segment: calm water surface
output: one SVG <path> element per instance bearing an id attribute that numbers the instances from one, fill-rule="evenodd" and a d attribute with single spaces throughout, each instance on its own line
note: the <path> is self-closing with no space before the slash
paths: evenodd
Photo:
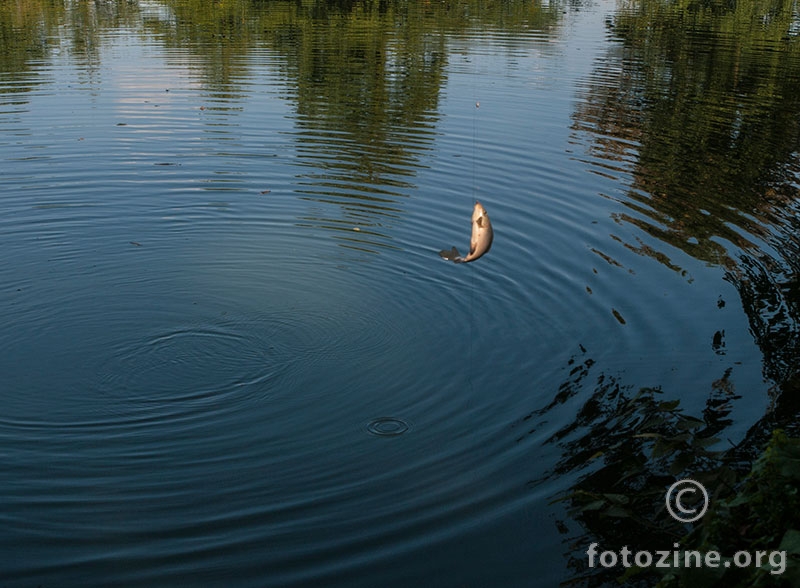
<path id="1" fill-rule="evenodd" d="M 192 2 L 29 2 L 0 6 L 0 248 L 0 581 L 5 586 L 164 585 L 347 586 L 551 586 L 568 577 L 569 515 L 553 498 L 576 482 L 583 469 L 562 467 L 576 441 L 588 447 L 603 410 L 588 410 L 590 398 L 610 408 L 616 395 L 650 386 L 697 417 L 713 419 L 726 442 L 739 443 L 769 410 L 798 363 L 800 44 L 796 12 L 743 22 L 735 14 L 692 13 L 691 24 L 659 2 L 546 4 L 518 2 L 414 8 L 403 3 Z M 436 253 L 443 248 L 468 249 L 471 207 L 477 198 L 487 207 L 496 231 L 492 252 L 472 265 L 445 264 Z"/>

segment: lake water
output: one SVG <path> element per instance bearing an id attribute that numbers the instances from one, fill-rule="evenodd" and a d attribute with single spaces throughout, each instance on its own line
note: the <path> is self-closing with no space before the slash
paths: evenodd
<path id="1" fill-rule="evenodd" d="M 766 416 L 797 369 L 800 352 L 800 38 L 797 6 L 769 4 L 690 11 L 659 2 L 379 3 L 22 0 L 0 6 L 0 577 L 3 586 L 175 585 L 232 586 L 550 586 L 571 577 L 569 539 L 582 531 L 556 497 L 576 483 L 587 467 L 563 467 L 591 442 L 617 398 L 648 387 L 714 426 L 725 443 L 739 444 Z M 439 249 L 469 249 L 471 207 L 477 199 L 488 209 L 496 235 L 491 252 L 473 264 L 451 264 L 438 257 Z"/>

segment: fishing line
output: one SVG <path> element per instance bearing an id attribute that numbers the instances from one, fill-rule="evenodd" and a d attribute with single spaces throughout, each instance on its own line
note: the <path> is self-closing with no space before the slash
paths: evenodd
<path id="1" fill-rule="evenodd" d="M 471 190 L 472 194 L 473 206 L 477 201 L 476 156 L 477 130 L 477 116 L 480 103 L 477 99 L 476 94 L 476 81 L 477 77 L 476 60 L 476 56 L 473 55 L 472 62 L 472 98 L 475 106 L 473 110 L 472 123 L 472 144 L 471 148 L 472 186 Z M 474 269 L 470 266 L 470 285 L 469 340 L 469 360 L 468 381 L 471 393 L 473 388 L 474 342 L 475 321 L 474 304 L 475 280 Z"/>
<path id="2" fill-rule="evenodd" d="M 477 105 L 480 104 L 476 101 L 476 107 L 473 111 L 472 124 L 472 151 L 471 155 L 472 163 L 472 194 L 473 206 L 477 199 L 476 170 L 476 160 L 475 156 L 476 148 L 477 122 Z M 473 350 L 474 312 L 474 300 L 475 280 L 474 271 L 470 271 L 470 279 L 471 283 L 470 290 L 470 364 L 472 366 Z M 474 86 L 474 76 L 473 79 L 473 100 L 475 95 Z"/>

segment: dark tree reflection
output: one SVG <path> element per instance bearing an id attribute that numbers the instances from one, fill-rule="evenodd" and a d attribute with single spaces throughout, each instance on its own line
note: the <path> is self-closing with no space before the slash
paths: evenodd
<path id="1" fill-rule="evenodd" d="M 301 169 L 296 178 L 296 193 L 312 202 L 314 214 L 298 220 L 298 224 L 328 228 L 343 245 L 373 252 L 392 245 L 387 227 L 402 213 L 405 196 L 414 188 L 414 178 L 434 140 L 449 53 L 448 38 L 477 36 L 491 30 L 515 33 L 554 35 L 563 13 L 559 4 L 512 0 L 504 2 L 410 2 L 387 0 L 313 0 L 300 2 L 284 0 L 160 0 L 144 3 L 121 0 L 73 2 L 66 0 L 21 0 L 0 5 L 0 56 L 5 77 L 30 79 L 31 62 L 49 59 L 55 46 L 68 43 L 87 72 L 98 71 L 106 34 L 121 25 L 148 36 L 152 42 L 168 49 L 167 59 L 191 70 L 207 93 L 211 111 L 224 112 L 238 110 L 264 63 L 279 70 L 283 97 L 293 105 L 296 130 L 290 138 Z"/>
<path id="2" fill-rule="evenodd" d="M 661 243 L 679 249 L 700 260 L 726 268 L 726 277 L 739 291 L 754 337 L 764 353 L 764 374 L 780 388 L 798 369 L 800 242 L 800 88 L 800 39 L 796 32 L 797 15 L 791 2 L 754 0 L 725 4 L 682 4 L 647 0 L 623 6 L 608 24 L 618 42 L 598 65 L 573 121 L 575 132 L 589 140 L 588 150 L 600 162 L 613 162 L 630 167 L 633 185 L 622 203 L 632 212 L 617 215 L 618 222 L 633 224 Z M 637 242 L 627 247 L 668 264 L 669 256 L 651 245 L 643 248 Z"/>
<path id="3" fill-rule="evenodd" d="M 737 288 L 754 339 L 763 353 L 763 376 L 772 383 L 772 406 L 736 448 L 724 441 L 730 405 L 736 397 L 726 372 L 711 386 L 702 415 L 685 415 L 668 390 L 627 388 L 618 378 L 592 373 L 592 361 L 586 353 L 573 358 L 579 367 L 562 386 L 554 402 L 527 417 L 534 423 L 568 397 L 584 398 L 576 420 L 548 439 L 563 449 L 563 456 L 552 474 L 580 477 L 565 498 L 585 533 L 572 544 L 570 563 L 578 583 L 600 585 L 623 573 L 587 570 L 583 553 L 589 537 L 599 538 L 610 550 L 633 544 L 642 549 L 666 548 L 687 533 L 664 512 L 663 493 L 672 482 L 689 474 L 703 482 L 716 498 L 730 496 L 775 427 L 800 434 L 800 198 L 800 42 L 796 4 L 782 0 L 744 0 L 726 3 L 676 3 L 659 0 L 624 2 L 607 25 L 617 41 L 595 67 L 574 117 L 574 137 L 585 144 L 599 174 L 610 168 L 625 170 L 631 177 L 630 189 L 621 202 L 626 211 L 616 215 L 617 222 L 636 226 L 647 235 L 627 248 L 672 267 L 668 249 L 677 248 L 696 259 L 725 268 L 725 279 Z M 722 346 L 721 333 L 714 344 Z"/>
<path id="4" fill-rule="evenodd" d="M 387 228 L 403 212 L 403 200 L 414 187 L 414 178 L 434 140 L 440 94 L 446 82 L 445 72 L 448 62 L 448 36 L 489 29 L 549 31 L 562 15 L 558 7 L 520 1 L 487 4 L 476 1 L 453 3 L 416 3 L 385 1 L 322 1 L 304 2 L 235 0 L 211 4 L 197 0 L 164 0 L 176 18 L 149 24 L 170 44 L 190 46 L 205 64 L 206 76 L 216 95 L 234 97 L 248 80 L 247 55 L 266 47 L 276 58 L 287 86 L 286 98 L 294 104 L 296 130 L 293 139 L 301 170 L 296 179 L 298 195 L 314 203 L 314 214 L 297 220 L 299 225 L 328 228 L 343 246 L 370 252 L 393 246 Z"/>

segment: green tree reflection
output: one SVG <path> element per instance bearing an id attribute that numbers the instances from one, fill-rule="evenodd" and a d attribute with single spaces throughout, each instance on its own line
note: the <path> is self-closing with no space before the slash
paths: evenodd
<path id="1" fill-rule="evenodd" d="M 630 165 L 634 180 L 624 203 L 632 212 L 620 214 L 618 220 L 636 225 L 648 234 L 701 260 L 727 268 L 727 277 L 739 290 L 753 330 L 765 354 L 767 376 L 779 383 L 794 375 L 798 361 L 798 277 L 800 273 L 797 214 L 800 191 L 800 45 L 797 14 L 792 1 L 752 0 L 729 3 L 676 3 L 646 0 L 622 6 L 609 25 L 621 43 L 601 62 L 574 118 L 574 129 L 594 138 L 589 149 L 600 161 Z M 669 256 L 653 247 L 628 244 L 629 248 L 668 264 Z"/>
<path id="2" fill-rule="evenodd" d="M 448 60 L 448 36 L 487 28 L 551 30 L 561 14 L 555 5 L 545 8 L 539 3 L 516 1 L 509 2 L 415 3 L 395 1 L 265 1 L 229 0 L 211 4 L 197 0 L 169 0 L 165 2 L 175 16 L 152 24 L 167 43 L 190 48 L 204 65 L 205 79 L 217 97 L 234 97 L 248 76 L 246 55 L 258 49 L 268 49 L 277 59 L 288 87 L 287 98 L 295 104 L 295 144 L 302 171 L 297 178 L 297 194 L 318 204 L 315 214 L 298 220 L 299 224 L 322 227 L 333 231 L 342 245 L 370 252 L 392 246 L 386 226 L 402 213 L 402 201 L 414 187 L 413 180 L 424 154 L 431 146 L 438 117 L 438 104 Z"/>
<path id="3" fill-rule="evenodd" d="M 616 218 L 639 228 L 651 237 L 625 246 L 675 269 L 668 254 L 670 245 L 704 262 L 725 267 L 725 278 L 737 288 L 754 337 L 762 351 L 764 376 L 774 383 L 773 410 L 763 416 L 737 448 L 720 447 L 715 441 L 730 423 L 726 414 L 735 395 L 726 374 L 713 384 L 702 416 L 685 416 L 665 390 L 633 390 L 600 373 L 575 422 L 550 438 L 565 450 L 555 474 L 583 473 L 567 499 L 583 529 L 617 547 L 633 541 L 645 548 L 664 548 L 683 536 L 686 531 L 663 515 L 663 488 L 686 472 L 701 477 L 715 497 L 729 496 L 775 428 L 783 427 L 796 436 L 800 431 L 800 407 L 797 400 L 800 377 L 800 94 L 800 17 L 795 2 L 780 0 L 741 0 L 734 2 L 674 2 L 642 0 L 620 3 L 608 26 L 618 41 L 598 63 L 573 119 L 576 137 L 587 137 L 589 153 L 601 174 L 610 169 L 631 175 L 630 190 L 620 202 L 628 209 Z M 584 380 L 594 362 L 584 358 L 577 376 L 565 382 L 553 403 L 530 416 L 541 416 L 592 383 Z M 587 585 L 601 584 L 622 571 L 603 573 L 586 569 L 582 553 L 570 560 L 575 572 Z M 776 549 L 784 530 L 798 528 L 796 516 L 770 538 L 758 538 Z M 744 574 L 733 585 L 751 585 L 757 575 Z M 717 585 L 714 578 L 697 585 Z"/>
<path id="4" fill-rule="evenodd" d="M 117 0 L 109 2 L 71 2 L 67 0 L 21 0 L 14 2 L 0 2 L 0 94 L 23 94 L 31 91 L 33 87 L 44 80 L 37 73 L 43 63 L 49 62 L 55 50 L 65 50 L 76 64 L 81 65 L 80 74 L 91 77 L 100 67 L 100 48 L 105 41 L 104 36 L 107 32 L 134 25 L 139 11 L 135 3 Z"/>
<path id="5" fill-rule="evenodd" d="M 302 162 L 309 170 L 298 178 L 300 194 L 319 202 L 339 204 L 343 215 L 338 219 L 307 218 L 302 221 L 340 230 L 342 239 L 354 248 L 371 249 L 367 243 L 388 245 L 389 238 L 375 241 L 376 228 L 400 212 L 400 200 L 409 189 L 422 152 L 430 147 L 437 117 L 436 110 L 446 62 L 444 38 L 431 22 L 408 20 L 408 11 L 401 15 L 389 3 L 351 3 L 307 6 L 292 25 L 286 25 L 270 41 L 286 61 L 286 71 L 290 79 L 290 92 L 297 105 L 297 149 Z M 353 226 L 367 229 L 372 233 L 358 238 L 352 234 Z"/>
<path id="6" fill-rule="evenodd" d="M 37 76 L 33 73 L 36 62 L 48 57 L 53 44 L 52 38 L 64 16 L 65 8 L 62 0 L 30 0 L 21 3 L 6 2 L 0 3 L 0 83 L 0 95 L 17 95 L 29 92 L 37 82 Z M 25 100 L 18 96 L 13 100 Z M 4 101 L 11 100 L 7 96 Z"/>
<path id="7" fill-rule="evenodd" d="M 67 46 L 87 77 L 97 70 L 106 33 L 124 25 L 169 49 L 168 58 L 192 69 L 218 110 L 238 110 L 258 65 L 258 52 L 269 52 L 270 64 L 276 64 L 288 89 L 283 96 L 294 105 L 296 132 L 293 137 L 301 169 L 296 180 L 296 193 L 315 202 L 319 216 L 298 219 L 299 224 L 331 228 L 343 244 L 372 252 L 391 245 L 390 233 L 384 230 L 403 209 L 402 201 L 414 187 L 413 178 L 432 143 L 450 48 L 448 38 L 496 31 L 553 33 L 562 14 L 559 5 L 524 0 L 444 2 L 410 2 L 398 0 L 178 0 L 79 2 L 64 0 L 20 0 L 0 6 L 0 60 L 5 75 L 30 80 L 30 63 L 50 59 L 53 45 Z"/>

